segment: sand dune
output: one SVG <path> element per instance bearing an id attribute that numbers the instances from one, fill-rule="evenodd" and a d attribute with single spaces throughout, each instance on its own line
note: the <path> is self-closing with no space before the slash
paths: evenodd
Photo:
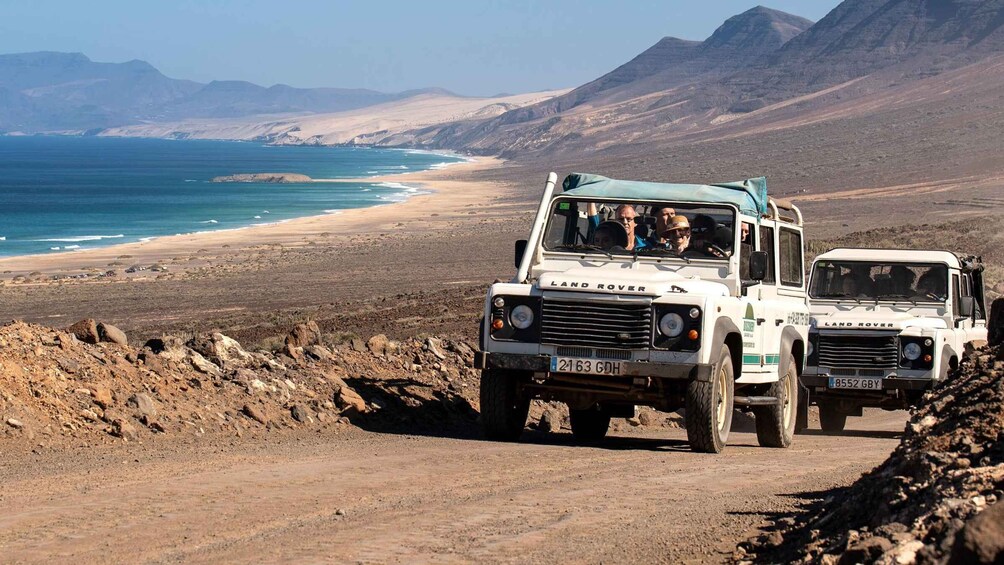
<path id="1" fill-rule="evenodd" d="M 258 140 L 281 144 L 375 144 L 394 139 L 397 144 L 408 142 L 408 130 L 463 120 L 488 118 L 512 109 L 543 101 L 563 93 L 568 90 L 551 91 L 490 98 L 471 98 L 439 94 L 425 94 L 402 100 L 349 111 L 326 114 L 263 116 L 228 119 L 206 119 L 127 126 L 105 130 L 102 134 L 108 136 L 239 140 Z"/>

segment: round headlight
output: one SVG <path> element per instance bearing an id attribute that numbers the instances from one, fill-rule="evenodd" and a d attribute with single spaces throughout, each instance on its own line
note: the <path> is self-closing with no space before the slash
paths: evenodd
<path id="1" fill-rule="evenodd" d="M 812 342 L 810 341 L 809 340 L 807 347 L 807 351 L 806 355 L 807 357 L 812 355 L 814 351 L 814 347 Z"/>
<path id="2" fill-rule="evenodd" d="M 689 314 L 690 318 L 696 320 L 700 315 L 700 309 L 699 309 L 695 307 L 690 309 Z"/>
<path id="3" fill-rule="evenodd" d="M 903 354 L 905 358 L 911 361 L 917 360 L 920 356 L 922 351 L 921 347 L 918 343 L 914 342 L 909 342 L 903 349 Z"/>
<path id="4" fill-rule="evenodd" d="M 513 326 L 518 329 L 526 329 L 531 326 L 534 320 L 534 314 L 532 308 L 526 305 L 521 305 L 514 307 L 510 314 L 510 321 Z"/>
<path id="5" fill-rule="evenodd" d="M 505 304 L 505 299 L 500 296 L 493 299 L 493 305 L 497 308 L 502 308 Z"/>
<path id="6" fill-rule="evenodd" d="M 924 341 L 924 345 L 928 347 L 932 346 L 933 344 L 933 343 L 932 339 L 929 338 Z"/>
<path id="7" fill-rule="evenodd" d="M 668 337 L 677 337 L 683 332 L 684 326 L 683 318 L 679 314 L 673 313 L 667 313 L 659 320 L 659 331 Z"/>

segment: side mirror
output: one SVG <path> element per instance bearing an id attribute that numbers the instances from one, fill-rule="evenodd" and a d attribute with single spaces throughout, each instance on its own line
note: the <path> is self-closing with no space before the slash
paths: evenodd
<path id="1" fill-rule="evenodd" d="M 754 281 L 762 281 L 766 278 L 768 266 L 768 254 L 764 251 L 753 251 L 750 257 L 749 274 L 750 279 Z"/>
<path id="2" fill-rule="evenodd" d="M 974 297 L 970 296 L 963 296 L 959 298 L 959 308 L 961 316 L 966 317 L 972 317 L 974 313 L 974 309 L 975 305 Z"/>
<path id="3" fill-rule="evenodd" d="M 515 243 L 515 267 L 518 268 L 520 267 L 527 247 L 528 241 L 526 240 L 517 240 Z"/>

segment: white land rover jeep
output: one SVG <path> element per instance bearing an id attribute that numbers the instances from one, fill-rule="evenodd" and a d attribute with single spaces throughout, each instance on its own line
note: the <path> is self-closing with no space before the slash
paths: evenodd
<path id="1" fill-rule="evenodd" d="M 593 175 L 572 174 L 563 183 L 564 192 L 554 195 L 555 173 L 550 174 L 528 241 L 516 242 L 517 274 L 511 282 L 493 284 L 487 295 L 476 366 L 482 370 L 480 395 L 483 427 L 487 438 L 514 441 L 522 434 L 531 398 L 562 401 L 569 405 L 573 435 L 579 440 L 594 441 L 604 438 L 612 416 L 632 416 L 638 404 L 669 411 L 684 407 L 688 440 L 693 450 L 719 453 L 727 443 L 734 406 L 754 412 L 760 445 L 786 448 L 792 440 L 797 412 L 797 379 L 806 353 L 809 316 L 805 303 L 802 224 L 799 209 L 768 200 L 764 178 L 719 185 L 690 185 L 619 181 Z"/>
<path id="2" fill-rule="evenodd" d="M 898 409 L 914 405 L 926 391 L 956 367 L 967 345 L 987 340 L 987 330 L 982 261 L 974 257 L 961 258 L 950 252 L 884 249 L 836 249 L 818 256 L 813 263 L 808 302 L 812 318 L 809 354 L 801 381 L 810 400 L 802 403 L 806 410 L 810 402 L 818 405 L 823 431 L 842 431 L 848 415 L 860 416 L 863 407 Z"/>

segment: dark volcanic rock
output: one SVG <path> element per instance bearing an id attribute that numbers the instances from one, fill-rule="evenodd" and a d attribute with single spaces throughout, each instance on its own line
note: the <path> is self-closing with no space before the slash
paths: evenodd
<path id="1" fill-rule="evenodd" d="M 954 565 L 971 564 L 995 564 L 1004 563 L 1004 501 L 999 501 L 971 520 L 966 525 L 957 540 L 949 562 Z"/>
<path id="2" fill-rule="evenodd" d="M 829 562 L 838 555 L 841 562 L 899 562 L 915 554 L 918 563 L 945 563 L 951 554 L 964 556 L 960 562 L 994 562 L 1004 546 L 1004 509 L 999 498 L 1004 487 L 1004 394 L 1004 372 L 996 358 L 999 351 L 985 348 L 967 355 L 960 368 L 932 392 L 927 394 L 913 413 L 900 444 L 885 462 L 849 487 L 825 495 L 809 511 L 783 530 L 784 544 L 775 548 L 764 537 L 751 544 L 754 561 L 785 562 L 805 560 Z"/>

